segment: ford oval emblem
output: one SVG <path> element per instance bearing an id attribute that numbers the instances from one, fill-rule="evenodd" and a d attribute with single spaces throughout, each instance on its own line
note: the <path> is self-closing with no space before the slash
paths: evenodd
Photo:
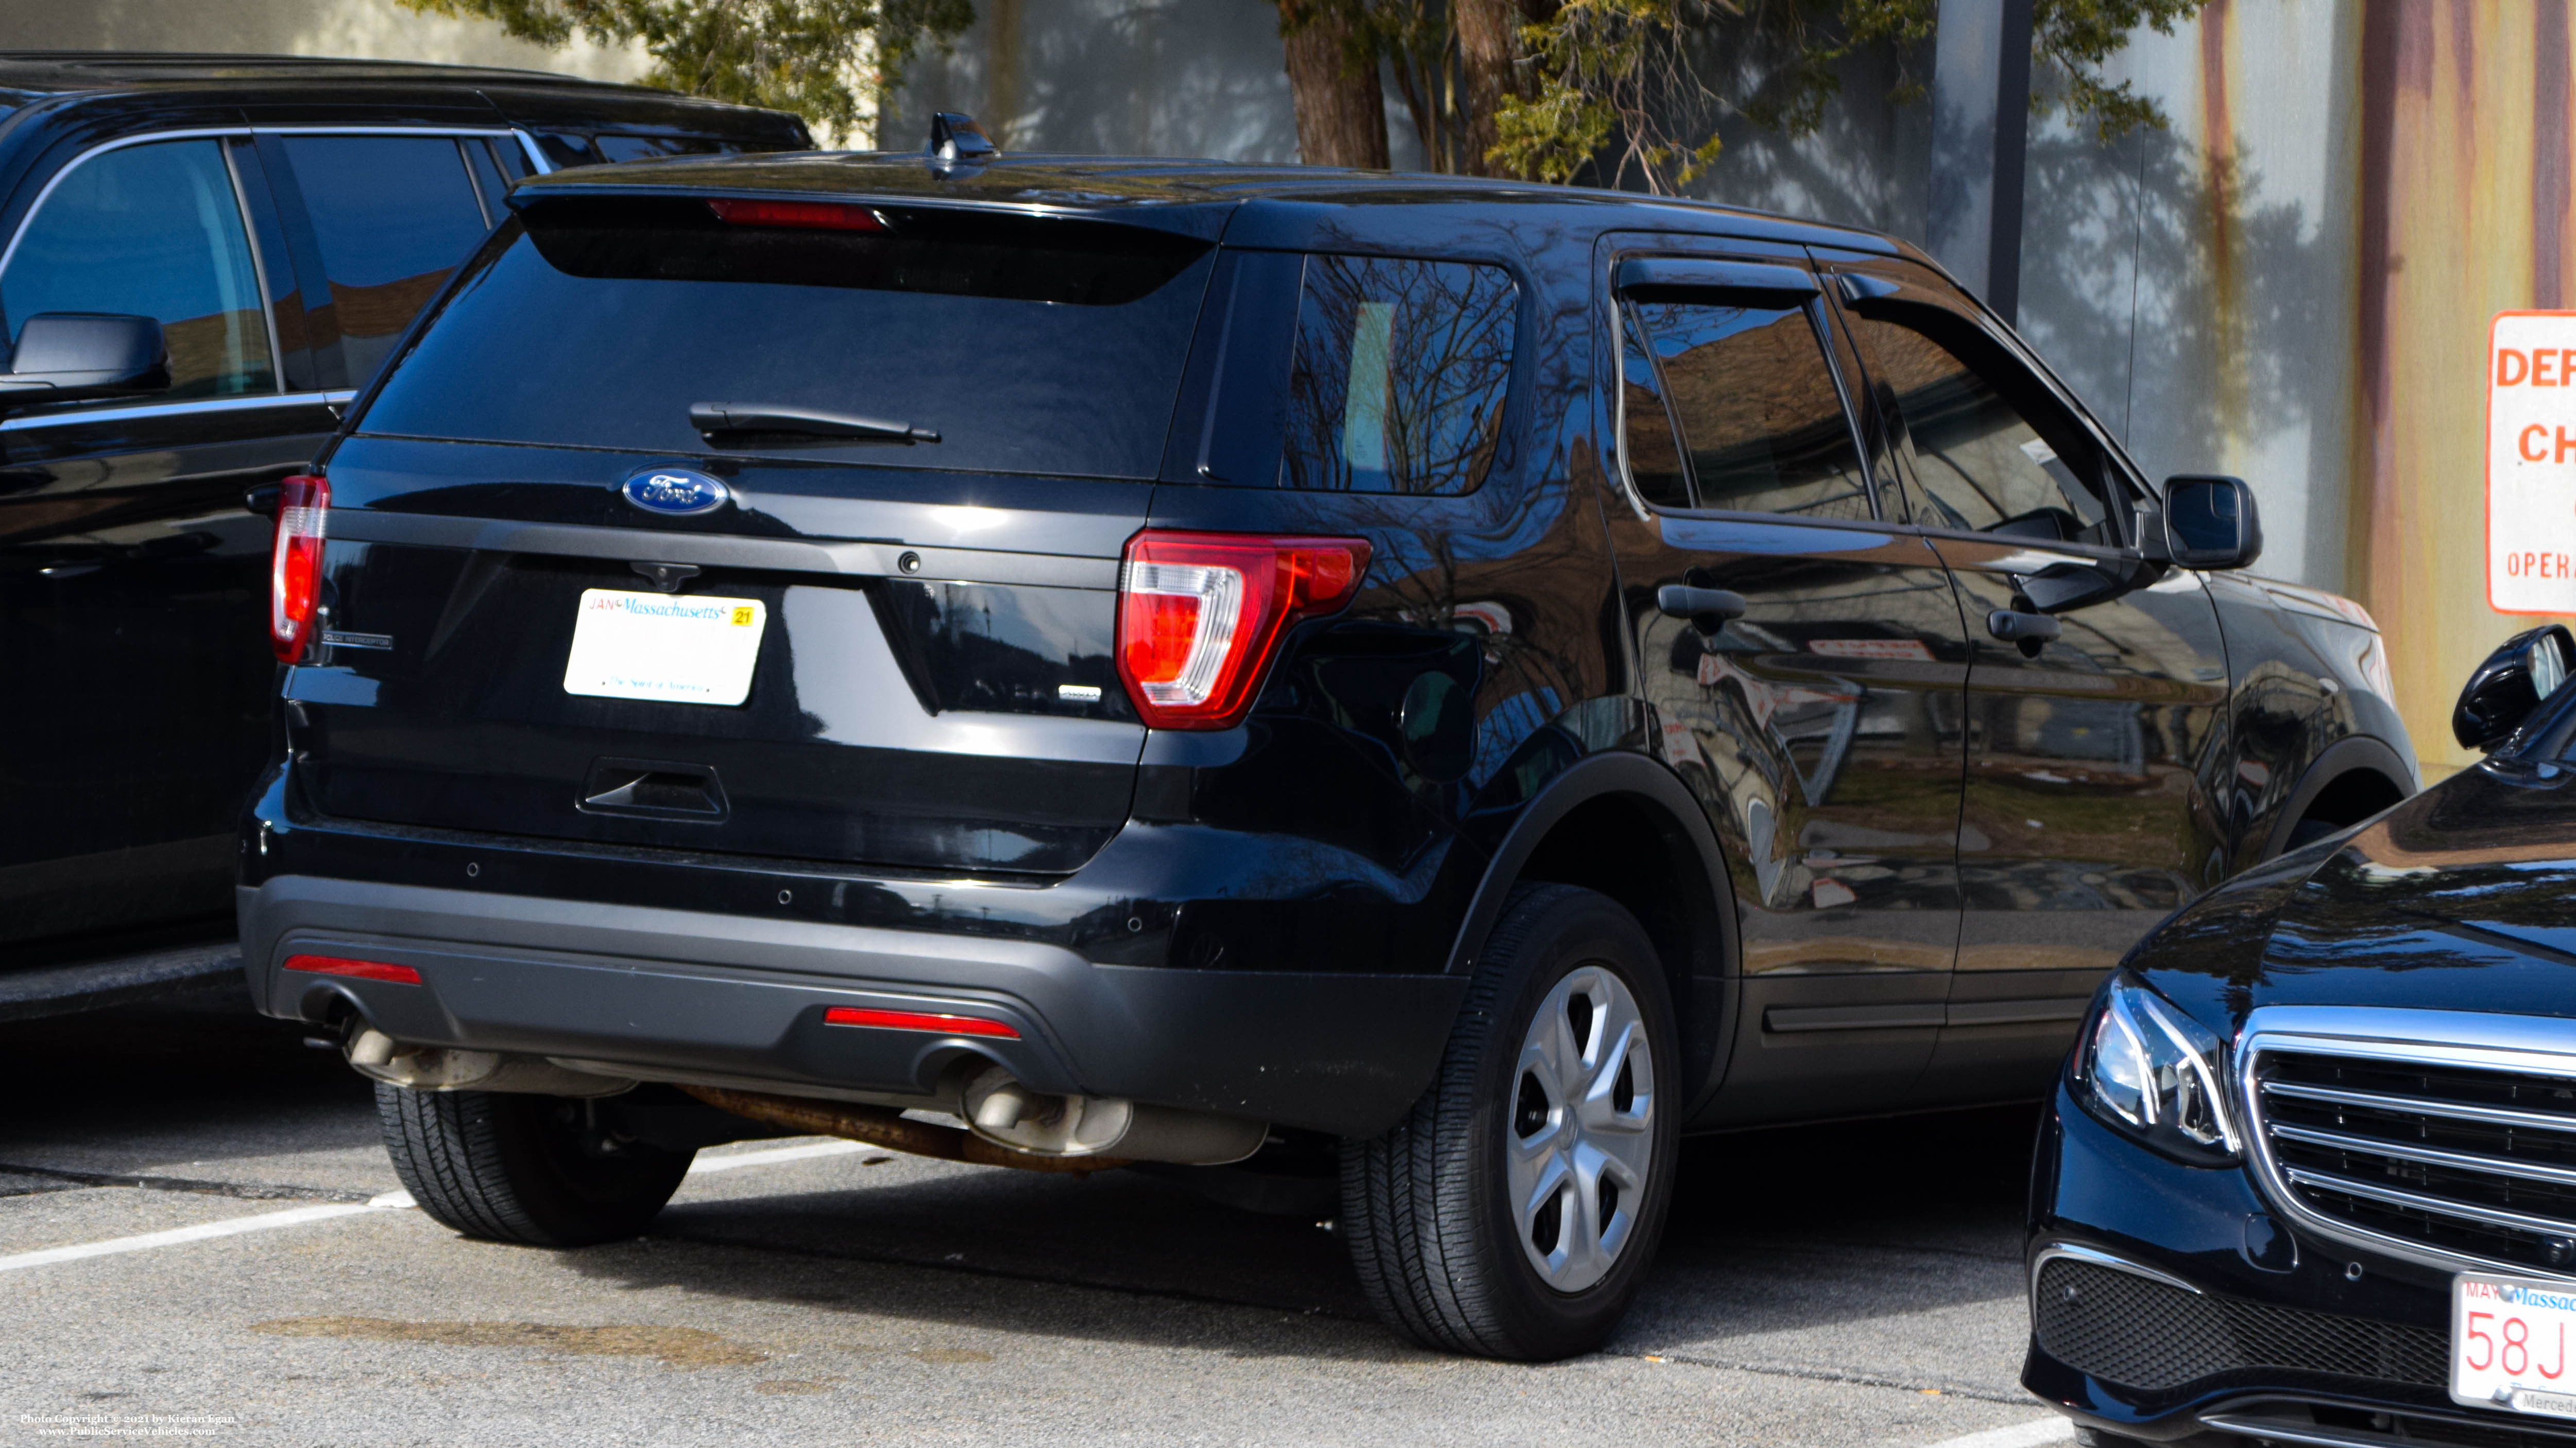
<path id="1" fill-rule="evenodd" d="M 688 468 L 665 467 L 642 470 L 627 478 L 619 489 L 627 502 L 648 512 L 676 516 L 704 514 L 722 507 L 732 498 L 728 486 L 721 480 Z"/>

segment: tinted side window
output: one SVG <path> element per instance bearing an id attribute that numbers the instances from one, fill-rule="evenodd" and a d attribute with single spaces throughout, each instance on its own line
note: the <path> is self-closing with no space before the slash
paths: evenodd
<path id="1" fill-rule="evenodd" d="M 496 161 L 495 145 L 490 141 L 466 139 L 459 142 L 469 174 L 482 205 L 482 214 L 487 227 L 497 225 L 505 214 L 505 197 L 511 180 L 522 172 L 515 169 L 506 172 Z M 517 147 L 513 142 L 502 144 L 498 154 L 516 160 L 524 168 L 524 159 L 516 155 Z"/>
<path id="2" fill-rule="evenodd" d="M 1927 309 L 1909 309 L 1906 319 L 1853 318 L 1853 334 L 1882 398 L 1891 398 L 1908 436 L 1926 513 L 1919 521 L 1935 526 L 2106 545 L 2120 543 L 2110 512 L 2103 461 L 2091 438 L 2018 364 L 1963 320 Z"/>
<path id="3" fill-rule="evenodd" d="M 672 156 L 737 154 L 746 148 L 738 142 L 712 137 L 603 133 L 595 135 L 569 131 L 534 132 L 534 138 L 553 166 L 559 169 Z"/>
<path id="4" fill-rule="evenodd" d="M 295 136 L 284 144 L 314 230 L 338 319 L 348 379 L 353 386 L 369 378 L 412 319 L 486 233 L 483 210 L 459 143 L 447 137 Z"/>
<path id="5" fill-rule="evenodd" d="M 1345 491 L 1454 495 L 1475 488 L 1490 465 L 1500 436 L 1515 340 L 1517 288 L 1502 268 L 1465 263 L 1318 255 L 1306 259 L 1291 370 L 1287 443 L 1281 480 L 1285 487 Z"/>
<path id="6" fill-rule="evenodd" d="M 734 154 L 742 149 L 737 144 L 712 138 L 645 135 L 599 134 L 592 142 L 605 162 L 614 163 L 673 156 Z"/>
<path id="7" fill-rule="evenodd" d="M 217 140 L 188 140 L 133 146 L 94 156 L 64 174 L 26 226 L 0 280 L 0 302 L 12 347 L 26 319 L 40 313 L 81 311 L 149 315 L 164 325 L 175 397 L 210 397 L 274 391 L 275 383 L 257 277 L 234 185 Z"/>
<path id="8" fill-rule="evenodd" d="M 1647 335 L 1634 303 L 1622 305 L 1620 317 L 1623 335 L 1620 418 L 1622 454 L 1631 484 L 1646 502 L 1668 508 L 1690 507 L 1688 479 L 1662 391 L 1662 382 L 1647 348 Z"/>
<path id="9" fill-rule="evenodd" d="M 1767 304 L 1730 305 L 1720 298 L 1636 301 L 1629 308 L 1657 366 L 1687 460 L 1697 507 L 1848 519 L 1871 519 L 1874 515 L 1858 451 L 1811 313 L 1804 307 Z"/>

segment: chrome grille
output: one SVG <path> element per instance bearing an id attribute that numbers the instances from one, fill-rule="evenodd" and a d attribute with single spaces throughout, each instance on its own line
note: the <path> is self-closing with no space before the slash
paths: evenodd
<path id="1" fill-rule="evenodd" d="M 2349 1011 L 2307 1015 L 2404 1017 L 2413 1030 L 2445 1029 L 2445 1039 L 2321 1039 L 2313 1033 L 2283 1034 L 2277 1020 L 2250 1023 L 2241 1065 L 2246 1100 L 2267 1183 L 2293 1214 L 2447 1266 L 2470 1264 L 2564 1275 L 2576 1274 L 2576 1022 L 2534 1022 L 2461 1013 Z"/>

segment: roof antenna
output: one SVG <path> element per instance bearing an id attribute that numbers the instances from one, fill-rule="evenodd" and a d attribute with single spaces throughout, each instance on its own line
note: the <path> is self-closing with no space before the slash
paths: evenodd
<path id="1" fill-rule="evenodd" d="M 927 155 L 933 169 L 942 173 L 963 169 L 969 175 L 986 164 L 999 159 L 1001 152 L 972 115 L 952 112 L 934 112 Z"/>

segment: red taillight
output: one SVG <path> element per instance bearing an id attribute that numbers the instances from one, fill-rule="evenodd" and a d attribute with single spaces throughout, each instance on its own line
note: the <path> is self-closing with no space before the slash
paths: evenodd
<path id="1" fill-rule="evenodd" d="M 270 622 L 274 654 L 282 662 L 295 663 L 306 653 L 317 614 L 330 487 L 321 476 L 291 476 L 281 481 L 272 554 L 272 598 Z"/>
<path id="2" fill-rule="evenodd" d="M 423 983 L 420 974 L 413 968 L 401 965 L 355 959 L 309 955 L 289 956 L 284 968 L 289 971 L 329 975 L 415 985 Z"/>
<path id="3" fill-rule="evenodd" d="M 841 203 L 724 198 L 709 200 L 708 205 L 719 220 L 729 224 L 872 232 L 886 229 L 883 221 L 870 207 Z"/>
<path id="4" fill-rule="evenodd" d="M 899 1011 L 845 1007 L 826 1009 L 825 1024 L 1005 1039 L 1020 1039 L 1020 1033 L 1006 1022 L 953 1014 Z"/>
<path id="5" fill-rule="evenodd" d="M 1130 538 L 1120 576 L 1117 661 L 1120 675 L 1143 723 L 1163 729 L 1220 729 L 1233 726 L 1248 712 L 1274 648 L 1289 623 L 1340 609 L 1355 593 L 1369 557 L 1369 544 L 1359 539 L 1148 531 Z"/>

